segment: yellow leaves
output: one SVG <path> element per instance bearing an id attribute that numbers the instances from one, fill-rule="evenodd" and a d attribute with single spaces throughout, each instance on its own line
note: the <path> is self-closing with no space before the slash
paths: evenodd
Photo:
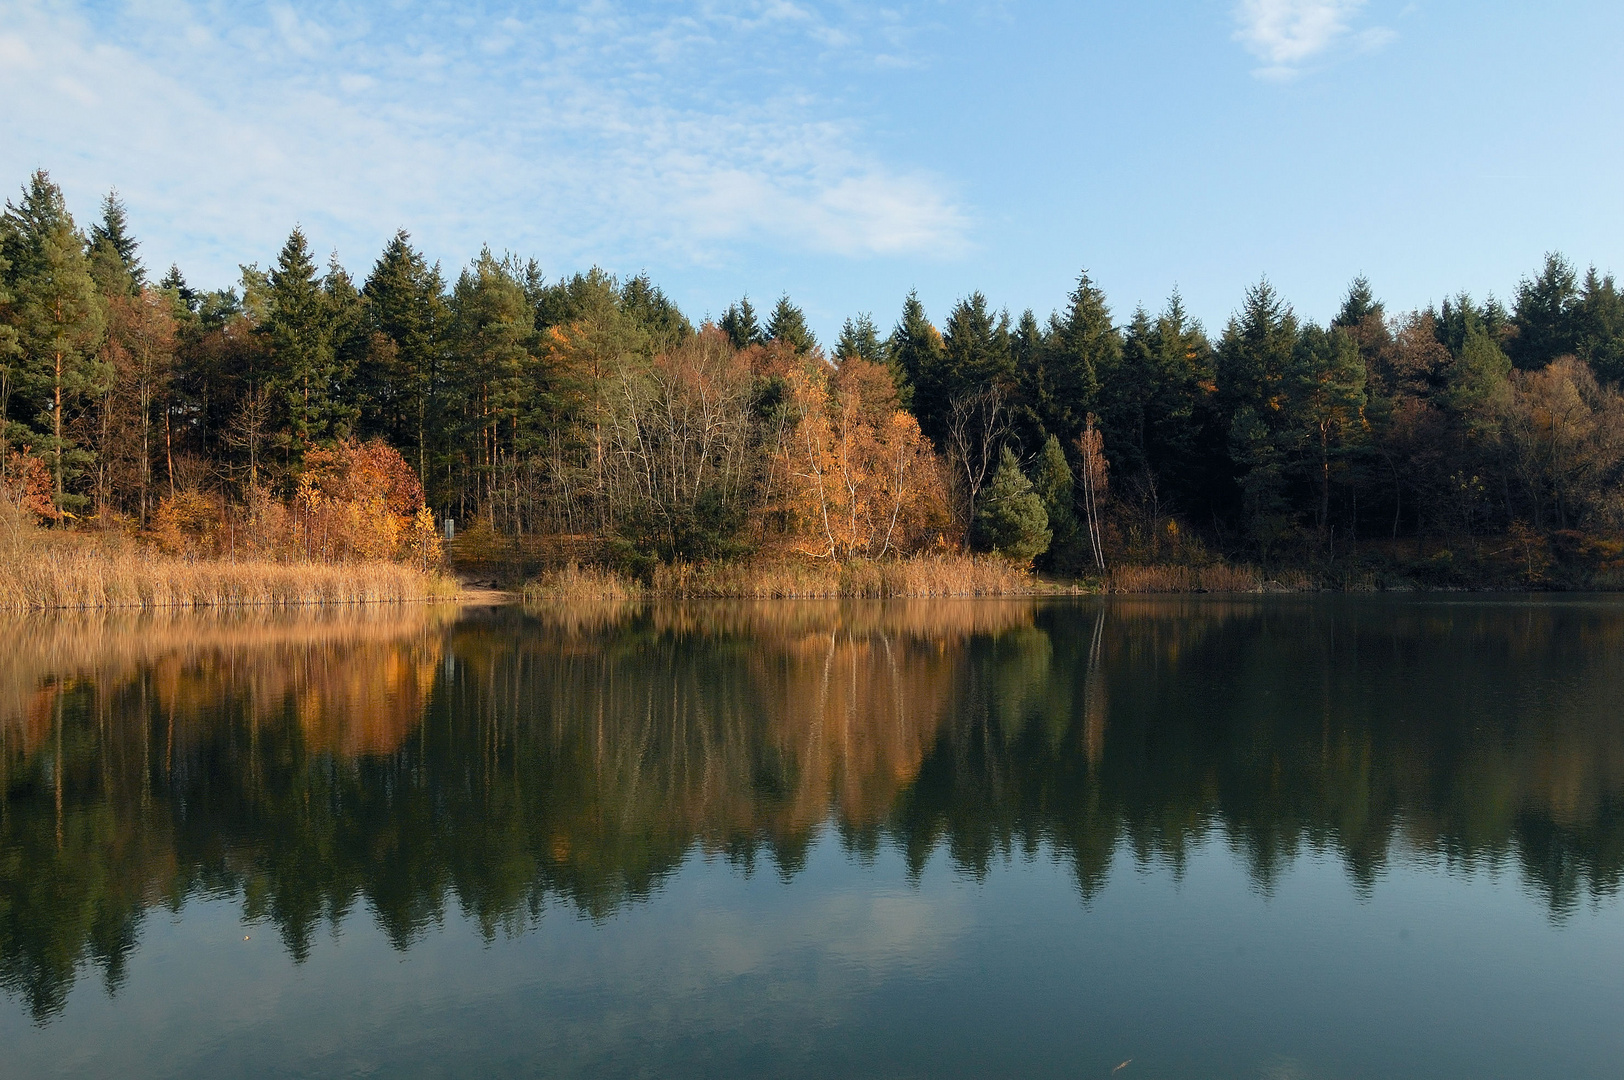
<path id="1" fill-rule="evenodd" d="M 793 368 L 786 376 L 796 420 L 795 430 L 782 446 L 783 468 L 791 482 L 791 503 L 806 553 L 843 561 L 855 557 L 878 557 L 916 548 L 945 518 L 945 501 L 929 443 L 920 433 L 916 419 L 903 411 L 876 405 L 885 388 L 854 379 L 849 386 L 832 385 L 829 369 L 819 360 Z"/>

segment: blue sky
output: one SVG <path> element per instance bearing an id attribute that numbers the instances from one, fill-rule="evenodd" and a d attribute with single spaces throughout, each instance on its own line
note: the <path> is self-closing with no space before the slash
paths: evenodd
<path id="1" fill-rule="evenodd" d="M 550 278 L 595 264 L 625 275 L 645 268 L 697 319 L 747 292 L 763 307 L 787 290 L 827 340 L 847 315 L 869 310 L 887 327 L 914 286 L 938 322 L 955 299 L 978 288 L 997 305 L 1048 313 L 1087 266 L 1124 322 L 1138 303 L 1158 309 L 1172 289 L 1215 331 L 1263 273 L 1309 318 L 1328 318 L 1353 275 L 1364 272 L 1392 310 L 1424 305 L 1461 290 L 1507 296 L 1548 249 L 1623 272 L 1624 5 L 1598 2 L 1508 3 L 1456 0 L 1259 0 L 1109 4 L 912 0 L 888 5 L 790 0 L 497 4 L 0 1 L 0 179 L 14 194 L 33 167 L 49 168 L 84 223 L 107 187 L 120 189 L 150 266 L 178 262 L 195 286 L 230 284 L 240 261 L 268 262 L 294 222 L 360 277 L 397 226 L 453 273 L 486 243 L 537 258 Z"/>

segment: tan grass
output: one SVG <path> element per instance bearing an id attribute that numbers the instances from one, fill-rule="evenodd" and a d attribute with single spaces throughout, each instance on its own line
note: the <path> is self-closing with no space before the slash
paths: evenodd
<path id="1" fill-rule="evenodd" d="M 87 542 L 13 549 L 0 556 L 0 611 L 132 609 L 189 609 L 401 602 L 454 597 L 456 584 L 443 577 L 393 562 L 322 563 L 198 560 L 159 555 L 143 548 L 103 548 Z"/>
<path id="2" fill-rule="evenodd" d="M 1201 568 L 1199 576 L 1200 588 L 1205 592 L 1248 593 L 1261 591 L 1263 583 L 1262 575 L 1256 567 L 1244 564 L 1215 563 Z"/>
<path id="3" fill-rule="evenodd" d="M 746 562 L 660 564 L 647 587 L 613 571 L 572 566 L 542 575 L 525 586 L 524 598 L 531 602 L 623 601 L 642 597 L 673 599 L 794 599 L 1027 596 L 1054 591 L 1022 568 L 998 558 L 932 554 L 885 561 L 854 560 L 841 564 L 820 560 L 783 557 Z"/>

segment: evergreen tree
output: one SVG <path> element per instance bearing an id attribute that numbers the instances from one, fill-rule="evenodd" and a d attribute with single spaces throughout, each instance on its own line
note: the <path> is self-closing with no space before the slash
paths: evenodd
<path id="1" fill-rule="evenodd" d="M 914 400 L 916 413 L 926 434 L 939 441 L 943 437 L 954 400 L 995 387 L 1008 391 L 1014 382 L 1014 366 L 1010 337 L 1010 321 L 1007 312 L 993 313 L 983 293 L 976 292 L 959 302 L 950 313 L 943 335 L 940 359 L 933 367 L 922 371 L 916 383 Z"/>
<path id="2" fill-rule="evenodd" d="M 1291 378 L 1299 332 L 1296 317 L 1265 279 L 1247 291 L 1240 313 L 1230 319 L 1217 351 L 1217 402 L 1222 418 L 1227 421 L 1230 455 L 1241 491 L 1245 526 L 1266 557 L 1273 544 L 1283 537 L 1289 525 L 1285 495 Z"/>
<path id="3" fill-rule="evenodd" d="M 1295 421 L 1309 446 L 1308 463 L 1321 497 L 1314 516 L 1321 532 L 1330 525 L 1330 495 L 1333 467 L 1362 441 L 1366 428 L 1363 412 L 1366 401 L 1366 369 L 1355 340 L 1339 326 L 1325 331 L 1311 323 L 1303 328 L 1296 349 L 1292 408 Z"/>
<path id="4" fill-rule="evenodd" d="M 92 227 L 89 247 L 94 276 L 106 295 L 117 293 L 133 295 L 146 283 L 146 271 L 137 255 L 139 244 L 129 232 L 125 206 L 114 189 L 104 197 L 102 205 L 102 221 Z"/>
<path id="5" fill-rule="evenodd" d="M 275 417 L 285 464 L 294 465 L 306 449 L 334 436 L 332 421 L 334 361 L 327 306 L 309 247 L 302 230 L 295 227 L 278 255 L 277 263 L 265 279 L 263 300 L 264 316 L 258 327 L 268 350 L 267 388 Z"/>
<path id="6" fill-rule="evenodd" d="M 1101 369 L 1115 367 L 1121 348 L 1121 337 L 1115 327 L 1103 293 L 1084 270 L 1069 296 L 1065 312 L 1051 319 L 1045 361 L 1048 389 L 1034 404 L 1046 430 L 1069 445 L 1084 428 L 1088 413 L 1096 411 Z"/>
<path id="7" fill-rule="evenodd" d="M 1542 271 L 1532 279 L 1523 279 L 1518 288 L 1512 318 L 1515 334 L 1508 343 L 1508 352 L 1516 367 L 1526 370 L 1541 368 L 1561 356 L 1575 354 L 1578 343 L 1578 310 L 1580 301 L 1575 270 L 1563 255 L 1547 253 Z"/>
<path id="8" fill-rule="evenodd" d="M 781 342 L 790 346 L 798 354 L 807 354 L 817 346 L 816 339 L 808 327 L 802 309 L 792 303 L 787 294 L 780 297 L 773 310 L 766 328 L 767 339 Z"/>
<path id="9" fill-rule="evenodd" d="M 172 264 L 160 281 L 158 287 L 162 291 L 173 294 L 179 306 L 188 313 L 195 314 L 199 311 L 199 295 L 190 288 L 177 264 Z"/>
<path id="10" fill-rule="evenodd" d="M 887 359 L 894 372 L 900 375 L 898 386 L 899 398 L 919 416 L 918 387 L 924 382 L 936 380 L 938 368 L 943 360 L 943 344 L 941 335 L 929 321 L 916 292 L 911 290 L 907 296 L 898 322 L 887 342 Z"/>
<path id="11" fill-rule="evenodd" d="M 983 493 L 976 509 L 972 538 L 974 543 L 983 550 L 994 552 L 1023 565 L 1029 565 L 1036 556 L 1048 549 L 1053 537 L 1043 500 L 1023 472 L 1013 451 L 1006 446 L 1002 452 L 999 468 Z"/>
<path id="12" fill-rule="evenodd" d="M 681 311 L 644 272 L 623 283 L 619 292 L 621 312 L 647 333 L 652 347 L 656 352 L 670 351 L 680 345 L 693 334 L 692 325 Z"/>
<path id="13" fill-rule="evenodd" d="M 432 265 L 411 245 L 409 233 L 401 229 L 387 244 L 363 287 L 370 344 L 367 363 L 361 365 L 357 387 L 363 432 L 383 436 L 397 447 L 412 450 L 407 456 L 418 466 L 420 478 L 427 484 L 431 446 L 441 412 L 439 395 L 445 316 L 444 285 L 438 265 Z"/>
<path id="14" fill-rule="evenodd" d="M 562 412 L 556 387 L 537 382 L 538 367 L 530 350 L 534 329 L 534 308 L 527 298 L 520 268 L 499 261 L 485 248 L 472 266 L 461 273 L 450 298 L 451 338 L 470 436 L 477 432 L 478 451 L 470 456 L 480 495 L 489 502 L 498 456 L 536 447 L 541 433 L 537 427 L 552 427 Z"/>
<path id="15" fill-rule="evenodd" d="M 1044 559 L 1047 569 L 1058 570 L 1074 568 L 1079 532 L 1075 509 L 1074 480 L 1064 449 L 1056 436 L 1049 435 L 1044 444 L 1032 486 L 1042 501 L 1053 537 Z"/>
<path id="16" fill-rule="evenodd" d="M 766 338 L 759 325 L 754 309 L 746 295 L 737 303 L 729 307 L 721 320 L 720 327 L 736 349 L 742 349 L 765 342 Z"/>
<path id="17" fill-rule="evenodd" d="M 60 189 L 42 169 L 32 175 L 19 204 L 8 203 L 0 227 L 0 255 L 9 265 L 9 288 L 22 356 L 17 391 L 37 408 L 36 427 L 51 458 L 55 505 L 60 512 L 81 508 L 87 500 L 67 489 L 89 461 L 89 453 L 71 442 L 67 414 L 78 409 L 86 399 L 103 392 L 112 378 L 111 367 L 97 355 L 106 323 L 103 304 L 90 273 L 84 242 L 67 210 Z"/>
<path id="18" fill-rule="evenodd" d="M 856 357 L 875 363 L 885 363 L 887 359 L 885 348 L 878 335 L 876 327 L 869 313 L 862 313 L 854 318 L 848 318 L 843 323 L 841 333 L 834 350 L 834 358 L 838 361 Z"/>
<path id="19" fill-rule="evenodd" d="M 1624 296 L 1616 286 L 1612 275 L 1599 276 L 1594 266 L 1588 270 L 1583 283 L 1576 313 L 1577 355 L 1588 364 L 1598 379 L 1616 383 L 1624 379 Z"/>

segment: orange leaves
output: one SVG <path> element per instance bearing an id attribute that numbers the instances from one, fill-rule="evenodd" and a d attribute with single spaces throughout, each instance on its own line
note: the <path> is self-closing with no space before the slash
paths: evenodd
<path id="1" fill-rule="evenodd" d="M 790 482 L 790 504 L 807 553 L 842 561 L 855 557 L 877 558 L 915 549 L 929 540 L 946 519 L 945 498 L 932 449 L 912 416 L 895 408 L 895 388 L 884 369 L 860 360 L 849 360 L 838 373 L 815 357 L 791 369 L 786 376 L 795 430 L 781 444 L 782 467 Z"/>

